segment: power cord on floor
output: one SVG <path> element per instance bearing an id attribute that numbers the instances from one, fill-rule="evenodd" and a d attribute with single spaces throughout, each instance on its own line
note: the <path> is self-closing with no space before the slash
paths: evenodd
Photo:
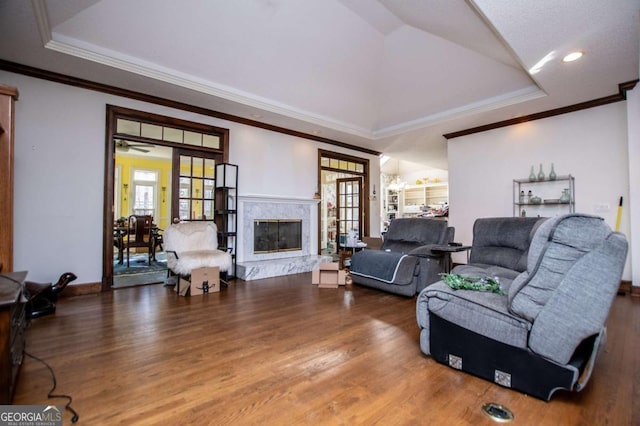
<path id="1" fill-rule="evenodd" d="M 43 364 L 49 371 L 51 375 L 52 379 L 53 385 L 51 389 L 46 396 L 49 398 L 63 398 L 68 400 L 64 408 L 69 411 L 73 415 L 70 422 L 75 423 L 79 420 L 79 416 L 75 410 L 71 406 L 72 401 L 72 397 L 68 395 L 62 394 L 52 394 L 56 388 L 57 384 L 55 374 L 52 368 L 48 363 L 41 359 L 29 353 L 25 349 L 24 354 L 27 356 Z"/>

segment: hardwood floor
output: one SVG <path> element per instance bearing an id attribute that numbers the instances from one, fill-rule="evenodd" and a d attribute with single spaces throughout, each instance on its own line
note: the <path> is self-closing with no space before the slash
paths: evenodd
<path id="1" fill-rule="evenodd" d="M 320 289 L 311 285 L 309 273 L 249 282 L 239 281 L 218 293 L 190 298 L 177 297 L 169 288 L 158 285 L 121 289 L 106 293 L 60 299 L 56 315 L 35 319 L 27 333 L 27 351 L 46 360 L 56 372 L 58 393 L 71 394 L 82 425 L 211 424 L 383 424 L 478 425 L 495 423 L 481 413 L 482 404 L 493 401 L 507 406 L 515 415 L 514 425 L 640 425 L 639 398 L 640 298 L 617 297 L 610 316 L 608 339 L 588 386 L 580 393 L 557 392 L 549 403 L 544 402 L 444 366 L 421 354 L 418 342 L 419 331 L 415 318 L 415 299 L 408 299 L 357 286 L 337 289 Z M 29 358 L 25 358 L 13 404 L 64 404 L 64 399 L 47 400 L 52 379 L 44 366 Z M 70 424 L 70 415 L 65 411 L 65 424 Z"/>

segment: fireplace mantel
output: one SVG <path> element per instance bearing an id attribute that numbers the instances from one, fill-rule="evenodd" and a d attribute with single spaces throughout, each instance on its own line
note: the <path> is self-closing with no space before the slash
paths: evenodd
<path id="1" fill-rule="evenodd" d="M 247 279 L 250 274 L 252 279 L 264 278 L 273 273 L 281 274 L 282 270 L 290 273 L 303 272 L 317 263 L 318 253 L 318 237 L 317 233 L 318 221 L 318 211 L 317 207 L 319 200 L 307 198 L 286 197 L 261 195 L 243 195 L 238 197 L 238 218 L 239 240 L 238 263 L 243 269 L 247 265 L 261 264 L 261 274 L 256 276 L 252 272 L 247 272 Z M 269 253 L 254 253 L 253 248 L 254 234 L 254 220 L 261 219 L 298 219 L 302 221 L 302 239 L 301 250 Z M 273 265 L 282 264 L 276 271 L 267 272 L 264 263 Z M 304 266 L 292 268 L 286 265 L 298 264 L 304 259 Z M 245 279 L 240 273 L 239 278 Z M 309 263 L 309 259 L 314 262 Z"/>
<path id="2" fill-rule="evenodd" d="M 318 216 L 317 205 L 319 200 L 304 198 L 258 195 L 243 195 L 238 197 L 238 228 L 241 233 L 240 238 L 239 262 L 257 261 L 287 257 L 304 256 L 317 254 L 317 232 Z M 302 219 L 302 250 L 280 253 L 271 253 L 259 254 L 253 253 L 253 221 L 262 219 Z"/>

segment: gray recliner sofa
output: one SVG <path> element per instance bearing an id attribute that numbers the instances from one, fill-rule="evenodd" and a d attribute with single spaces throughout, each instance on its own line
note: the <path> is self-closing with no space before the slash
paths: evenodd
<path id="1" fill-rule="evenodd" d="M 599 217 L 580 214 L 570 214 L 547 219 L 537 228 L 528 251 L 527 268 L 512 281 L 506 279 L 503 284 L 504 295 L 490 292 L 466 290 L 454 290 L 442 281 L 433 284 L 422 291 L 417 300 L 417 319 L 420 329 L 420 347 L 423 353 L 431 356 L 439 362 L 547 401 L 557 389 L 580 391 L 590 378 L 597 353 L 605 332 L 605 325 L 612 302 L 619 287 L 628 249 L 625 236 L 614 231 Z"/>
<path id="2" fill-rule="evenodd" d="M 453 241 L 455 229 L 449 226 L 447 221 L 437 219 L 415 218 L 399 218 L 391 222 L 380 250 L 365 250 L 355 253 L 351 259 L 350 272 L 353 283 L 382 290 L 396 294 L 412 297 L 428 285 L 439 280 L 439 275 L 444 269 L 445 256 L 449 256 L 449 253 L 435 253 L 430 250 L 437 245 L 445 245 Z"/>

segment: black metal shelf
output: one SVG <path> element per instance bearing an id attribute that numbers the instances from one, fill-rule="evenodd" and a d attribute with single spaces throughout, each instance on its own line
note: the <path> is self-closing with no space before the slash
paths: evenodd
<path id="1" fill-rule="evenodd" d="M 232 270 L 228 272 L 228 278 L 236 277 L 237 224 L 237 208 L 238 166 L 226 163 L 221 163 L 216 165 L 215 198 L 214 206 L 215 220 L 218 231 L 218 245 L 219 249 L 228 251 L 232 258 Z"/>
<path id="2" fill-rule="evenodd" d="M 218 233 L 217 233 L 219 237 L 229 237 L 233 236 L 233 237 L 237 236 L 237 232 L 233 231 L 233 232 L 226 231 L 228 232 L 222 231 L 218 231 Z"/>

